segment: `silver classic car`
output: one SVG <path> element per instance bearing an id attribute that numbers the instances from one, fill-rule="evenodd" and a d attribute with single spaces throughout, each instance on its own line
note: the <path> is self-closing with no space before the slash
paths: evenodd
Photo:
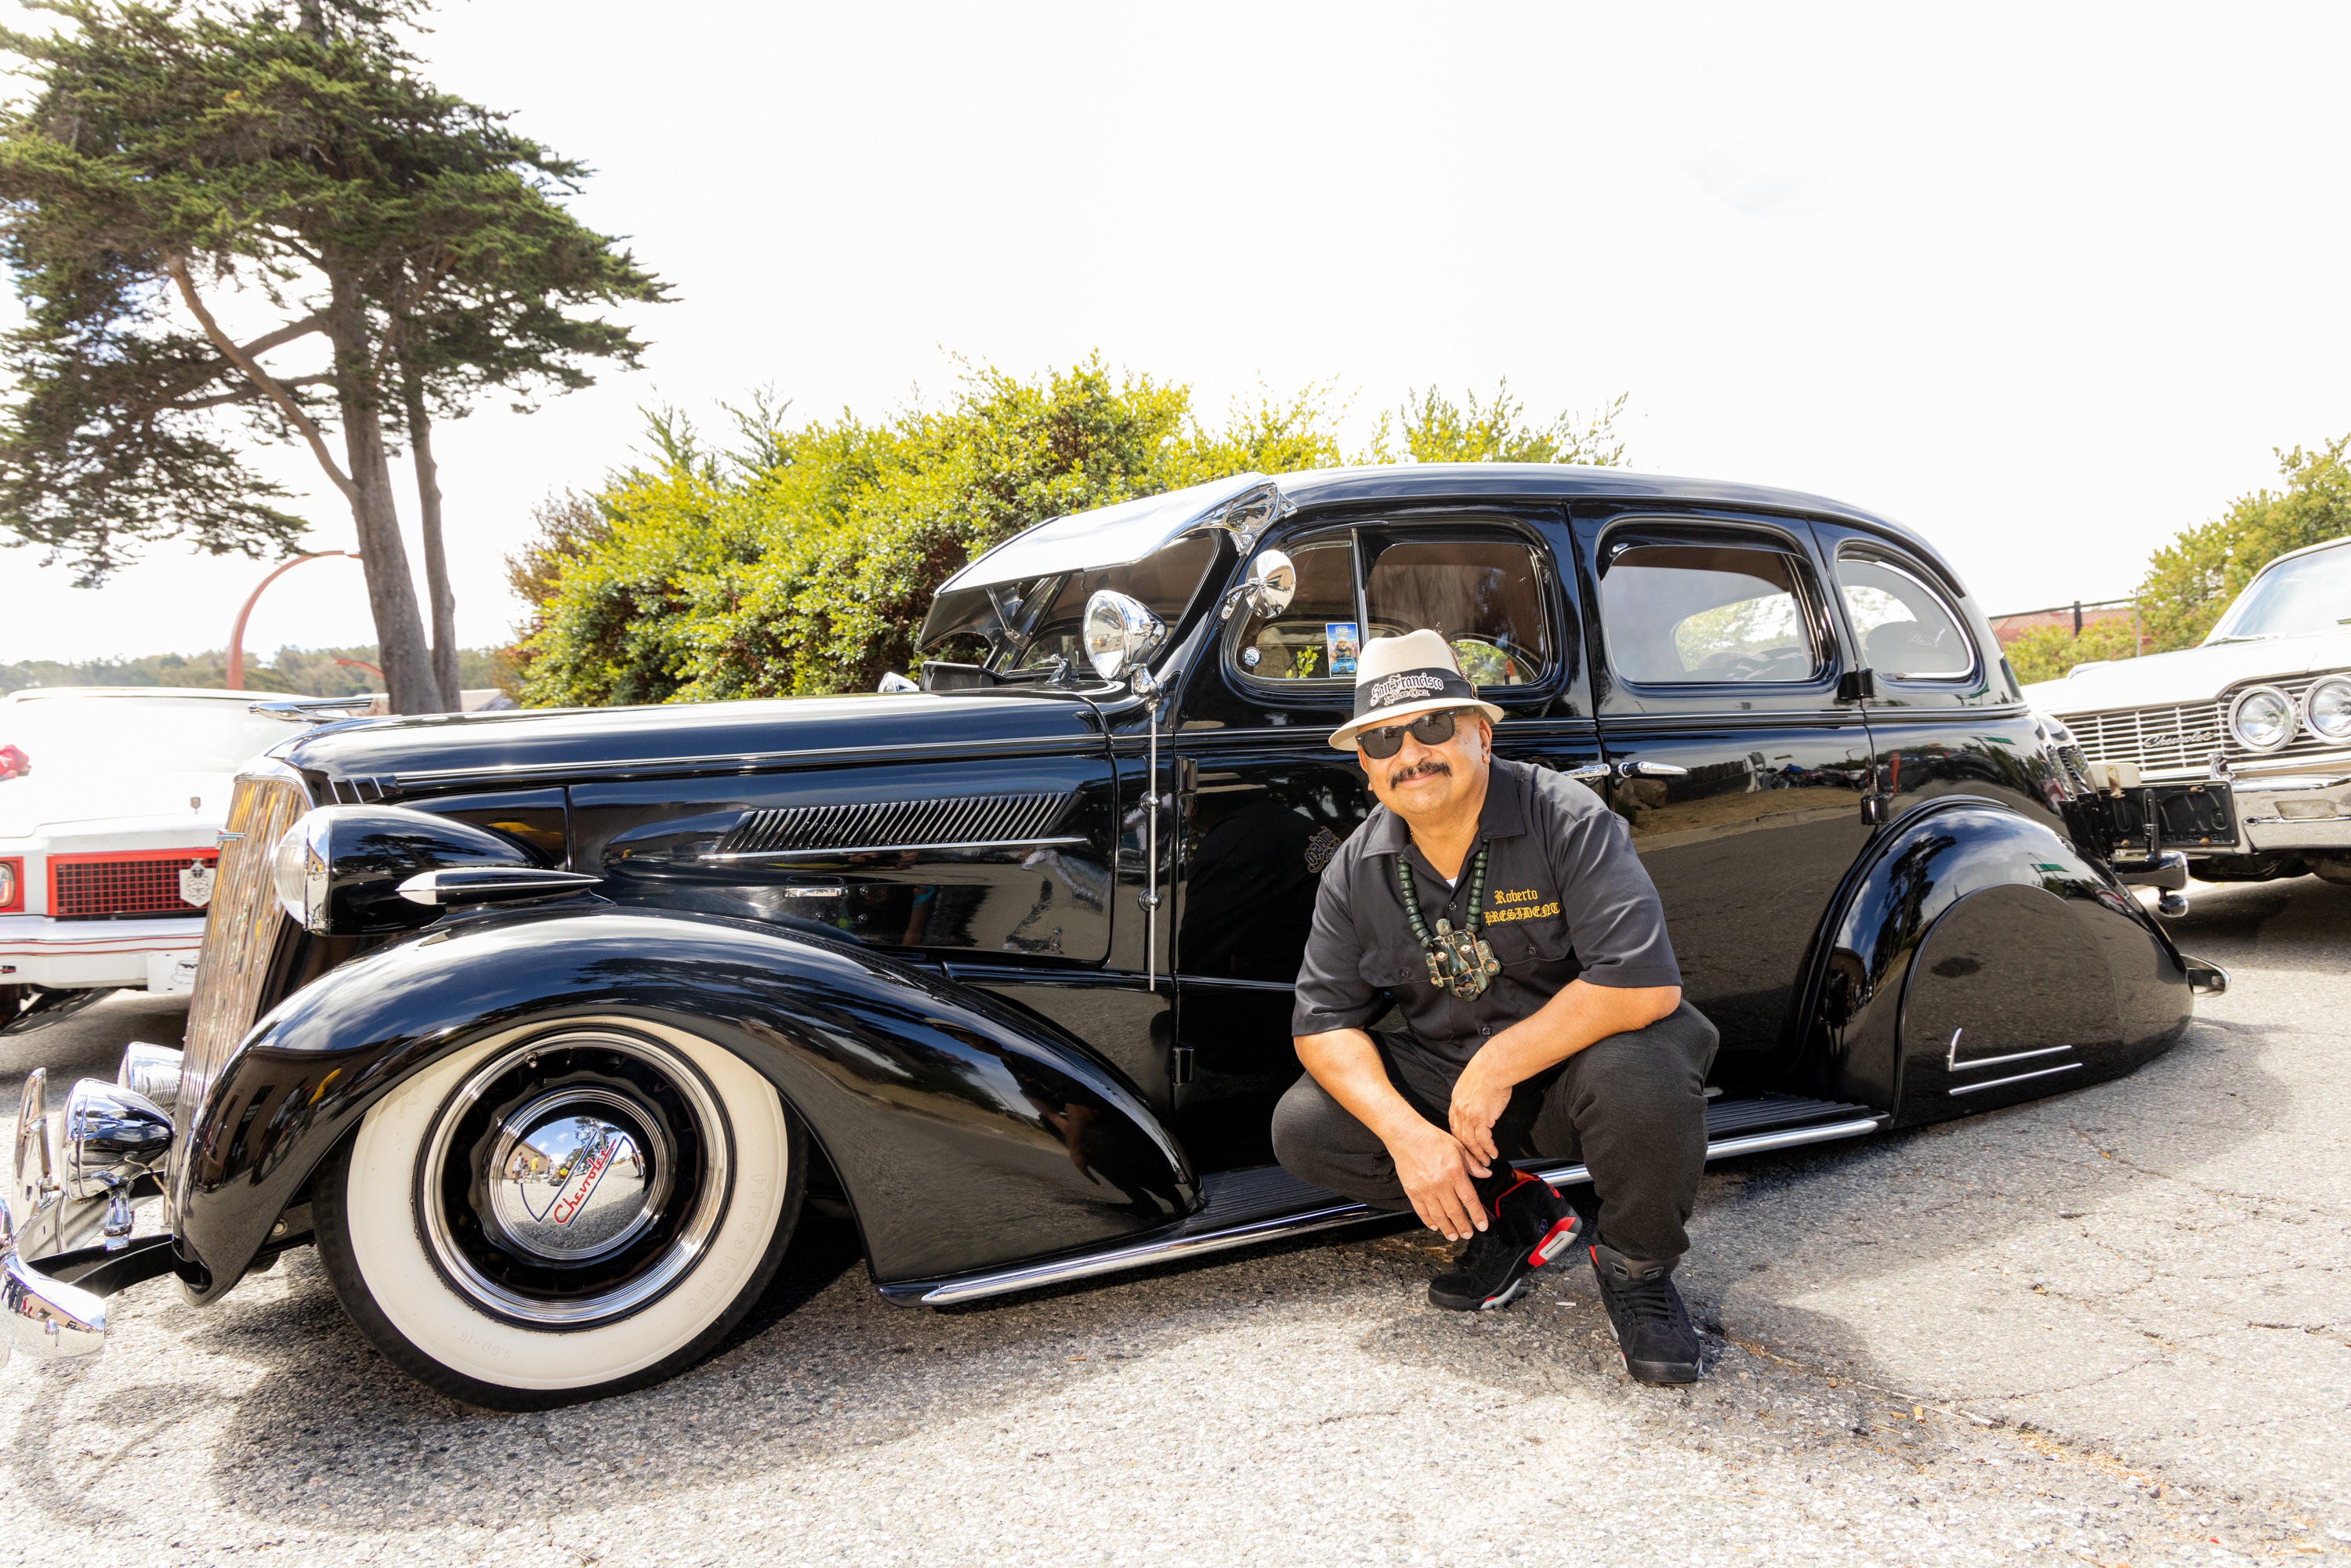
<path id="1" fill-rule="evenodd" d="M 2143 658 L 2078 665 L 2066 678 L 2025 687 L 2032 705 L 2068 727 L 2095 783 L 2126 800 L 2139 797 L 2164 847 L 2187 853 L 2195 877 L 2210 881 L 2258 881 L 2312 873 L 2351 883 L 2351 535 L 2277 557 L 2265 567 L 2230 606 L 2200 646 Z"/>

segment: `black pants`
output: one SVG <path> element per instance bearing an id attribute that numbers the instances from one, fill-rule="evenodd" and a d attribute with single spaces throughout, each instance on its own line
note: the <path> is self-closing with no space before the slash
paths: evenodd
<path id="1" fill-rule="evenodd" d="M 1649 1027 L 1604 1038 L 1558 1066 L 1519 1084 L 1493 1133 L 1503 1159 L 1583 1163 L 1592 1173 L 1593 1205 L 1579 1204 L 1607 1245 L 1637 1260 L 1661 1261 L 1678 1258 L 1688 1247 L 1685 1229 L 1706 1158 L 1703 1082 L 1719 1044 L 1717 1030 L 1686 1001 L 1675 1013 Z M 1388 1152 L 1381 1139 L 1330 1095 L 1310 1074 L 1290 1087 L 1276 1110 L 1271 1132 L 1280 1164 L 1300 1178 L 1382 1208 L 1411 1209 Z M 1394 1087 L 1430 1123 L 1444 1128 L 1456 1071 L 1407 1034 L 1374 1035 Z"/>

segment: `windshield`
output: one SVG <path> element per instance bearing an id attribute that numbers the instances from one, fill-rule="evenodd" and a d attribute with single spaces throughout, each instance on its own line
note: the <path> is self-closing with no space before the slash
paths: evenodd
<path id="1" fill-rule="evenodd" d="M 2260 573 L 2231 607 L 2205 641 L 2210 643 L 2333 632 L 2351 623 L 2351 544 L 2278 562 Z"/>
<path id="2" fill-rule="evenodd" d="M 26 754 L 33 777 L 51 781 L 77 774 L 130 769 L 186 773 L 230 773 L 295 732 L 287 723 L 246 713 L 244 704 L 226 701 L 132 697 L 59 697 L 0 705 L 0 745 L 12 746 Z"/>
<path id="3" fill-rule="evenodd" d="M 985 663 L 999 672 L 1041 671 L 1061 660 L 1081 674 L 1088 669 L 1082 645 L 1081 624 L 1085 605 L 1094 592 L 1107 589 L 1134 597 L 1172 629 L 1181 620 L 1217 558 L 1220 536 L 1203 532 L 1179 538 L 1144 560 L 1119 567 L 1075 571 L 944 597 L 933 614 L 925 653 Z"/>

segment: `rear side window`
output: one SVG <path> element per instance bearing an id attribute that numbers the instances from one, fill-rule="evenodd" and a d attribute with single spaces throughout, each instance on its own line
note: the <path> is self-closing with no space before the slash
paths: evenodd
<path id="1" fill-rule="evenodd" d="M 1793 555 L 1766 547 L 1698 545 L 1634 545 L 1616 553 L 1606 566 L 1601 583 L 1602 613 L 1611 662 L 1620 678 L 1643 685 L 1794 683 L 1814 679 L 1823 665 L 1804 601 L 1802 570 Z"/>
<path id="2" fill-rule="evenodd" d="M 1862 649 L 1862 664 L 1879 674 L 1898 678 L 1955 678 L 1971 674 L 1976 662 L 1970 640 L 1942 600 L 1916 575 L 1886 561 L 1841 555 L 1836 568 L 1845 609 Z"/>

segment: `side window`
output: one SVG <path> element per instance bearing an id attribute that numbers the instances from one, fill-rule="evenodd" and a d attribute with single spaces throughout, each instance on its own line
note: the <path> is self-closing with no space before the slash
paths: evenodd
<path id="1" fill-rule="evenodd" d="M 1601 610 L 1611 662 L 1620 679 L 1641 684 L 1794 683 L 1813 680 L 1822 668 L 1821 654 L 1803 601 L 1802 570 L 1792 555 L 1766 546 L 1642 545 L 1622 549 L 1606 562 L 1601 580 Z"/>
<path id="2" fill-rule="evenodd" d="M 1552 663 L 1552 636 L 1535 549 L 1511 540 L 1438 540 L 1393 542 L 1376 555 L 1365 581 L 1365 598 L 1370 636 L 1393 635 L 1424 628 L 1437 631 L 1453 647 L 1467 678 L 1479 686 L 1527 685 L 1540 680 Z"/>
<path id="3" fill-rule="evenodd" d="M 1970 639 L 1938 596 L 1915 574 L 1885 561 L 1865 557 L 1840 555 L 1836 567 L 1844 603 L 1862 648 L 1862 663 L 1882 674 L 1903 678 L 1951 678 L 1970 675 L 1976 664 Z"/>
<path id="4" fill-rule="evenodd" d="M 1297 573 L 1297 589 L 1290 604 L 1277 618 L 1251 617 L 1242 629 L 1235 655 L 1244 674 L 1263 680 L 1353 679 L 1362 635 L 1357 622 L 1351 544 L 1344 537 L 1303 544 L 1289 551 Z"/>

